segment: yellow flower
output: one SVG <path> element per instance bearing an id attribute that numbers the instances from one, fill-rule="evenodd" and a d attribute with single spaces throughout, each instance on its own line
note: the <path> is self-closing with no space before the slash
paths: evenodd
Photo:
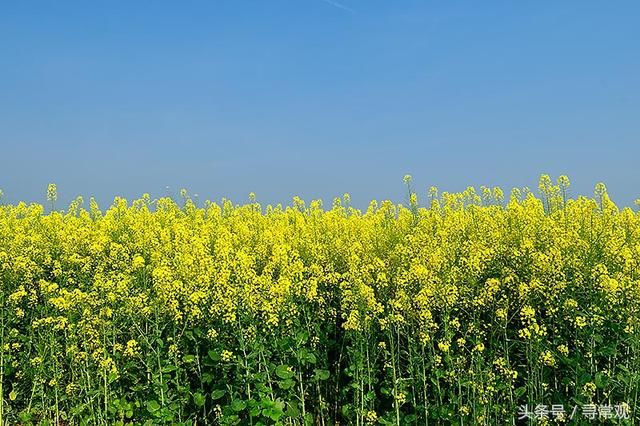
<path id="1" fill-rule="evenodd" d="M 55 202 L 57 199 L 57 188 L 56 184 L 52 183 L 51 182 L 48 186 L 47 191 L 47 200 L 51 202 Z"/>
<path id="2" fill-rule="evenodd" d="M 503 308 L 498 308 L 496 311 L 496 317 L 501 320 L 503 321 L 506 320 L 507 316 L 507 310 Z"/>
<path id="3" fill-rule="evenodd" d="M 461 324 L 459 318 L 456 317 L 451 320 L 451 325 L 454 329 L 459 330 L 461 326 Z"/>
<path id="4" fill-rule="evenodd" d="M 141 255 L 137 254 L 133 257 L 132 262 L 132 266 L 133 270 L 137 270 L 143 268 L 145 265 L 145 260 Z"/>
<path id="5" fill-rule="evenodd" d="M 578 304 L 574 299 L 570 298 L 564 304 L 565 308 L 570 311 L 576 309 L 578 306 Z"/>
<path id="6" fill-rule="evenodd" d="M 543 352 L 540 355 L 539 359 L 541 363 L 547 366 L 554 366 L 555 364 L 555 359 L 552 354 L 551 351 L 547 350 Z"/>
<path id="7" fill-rule="evenodd" d="M 534 318 L 536 313 L 534 308 L 528 305 L 525 305 L 521 310 L 521 317 L 525 320 L 530 320 Z"/>
<path id="8" fill-rule="evenodd" d="M 223 362 L 229 362 L 233 359 L 234 355 L 232 351 L 227 350 L 223 350 L 221 354 L 221 358 Z"/>
<path id="9" fill-rule="evenodd" d="M 438 343 L 438 348 L 443 352 L 448 352 L 450 348 L 450 344 L 449 342 L 441 341 L 439 342 Z"/>
<path id="10" fill-rule="evenodd" d="M 177 345 L 175 344 L 171 344 L 170 346 L 169 344 L 168 352 L 170 356 L 174 357 L 178 355 L 179 354 L 179 350 Z"/>
<path id="11" fill-rule="evenodd" d="M 371 410 L 370 410 L 366 412 L 365 417 L 365 421 L 368 423 L 376 423 L 378 419 L 377 413 L 375 411 Z"/>
<path id="12" fill-rule="evenodd" d="M 132 357 L 136 357 L 140 355 L 140 347 L 137 341 L 133 339 L 132 339 L 127 342 L 126 347 L 123 352 L 125 356 Z"/>
<path id="13" fill-rule="evenodd" d="M 474 352 L 483 352 L 485 349 L 485 347 L 483 343 L 481 342 L 477 344 L 476 344 L 473 349 Z"/>
<path id="14" fill-rule="evenodd" d="M 568 346 L 564 344 L 560 344 L 562 345 L 558 345 L 557 348 L 558 352 L 564 355 L 564 356 L 568 356 L 569 352 Z"/>
<path id="15" fill-rule="evenodd" d="M 68 395 L 73 395 L 79 388 L 79 386 L 77 384 L 73 383 L 69 383 L 65 388 L 65 393 Z"/>
<path id="16" fill-rule="evenodd" d="M 518 336 L 526 340 L 531 338 L 532 334 L 530 330 L 528 330 L 530 329 L 525 327 L 525 328 L 518 330 Z"/>
<path id="17" fill-rule="evenodd" d="M 587 382 L 583 387 L 583 390 L 585 394 L 589 396 L 593 396 L 594 395 L 596 390 L 596 386 L 595 383 L 591 382 Z"/>
<path id="18" fill-rule="evenodd" d="M 585 317 L 581 316 L 577 316 L 575 322 L 577 327 L 582 328 L 584 328 L 587 324 Z"/>

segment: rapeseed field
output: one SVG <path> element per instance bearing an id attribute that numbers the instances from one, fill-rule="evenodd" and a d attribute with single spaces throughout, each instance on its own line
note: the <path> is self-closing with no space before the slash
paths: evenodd
<path id="1" fill-rule="evenodd" d="M 416 192 L 406 175 L 407 199 L 403 204 L 373 201 L 364 212 L 352 207 L 348 194 L 328 206 L 295 198 L 289 206 L 262 206 L 252 193 L 247 204 L 196 202 L 183 190 L 179 199 L 142 197 L 131 202 L 119 197 L 104 211 L 92 199 L 86 206 L 80 197 L 61 210 L 55 185 L 49 185 L 46 204 L 0 205 L 0 424 L 41 425 L 374 425 L 460 425 L 636 423 L 640 367 L 640 214 L 630 208 L 617 208 L 602 184 L 597 185 L 593 197 L 569 198 L 569 181 L 564 175 L 555 182 L 543 175 L 536 190 L 515 189 L 507 196 L 498 188 L 468 189 L 461 193 Z"/>

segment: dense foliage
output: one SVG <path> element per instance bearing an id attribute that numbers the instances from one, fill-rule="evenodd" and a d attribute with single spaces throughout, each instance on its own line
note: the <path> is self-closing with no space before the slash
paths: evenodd
<path id="1" fill-rule="evenodd" d="M 56 187 L 49 188 L 50 213 L 40 204 L 0 205 L 0 424 L 376 424 L 512 424 L 522 404 L 627 404 L 632 409 L 637 404 L 640 378 L 640 215 L 629 208 L 619 209 L 610 200 L 603 185 L 597 185 L 594 198 L 567 199 L 568 180 L 562 176 L 556 185 L 543 175 L 538 193 L 514 190 L 506 201 L 498 188 L 439 194 L 433 188 L 421 202 L 405 178 L 409 193 L 405 206 L 372 202 L 365 213 L 350 207 L 348 196 L 335 200 L 330 209 L 295 198 L 290 207 L 262 207 L 253 199 L 245 205 L 207 203 L 201 208 L 183 191 L 182 200 L 142 198 L 131 203 L 119 198 L 103 213 L 93 201 L 85 210 L 79 198 L 64 211 L 55 210 Z"/>

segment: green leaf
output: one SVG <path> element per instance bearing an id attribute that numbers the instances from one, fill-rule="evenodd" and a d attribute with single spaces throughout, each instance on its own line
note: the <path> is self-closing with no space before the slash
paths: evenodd
<path id="1" fill-rule="evenodd" d="M 310 413 L 306 413 L 304 417 L 304 424 L 306 425 L 310 425 L 310 426 L 314 424 L 314 419 L 312 414 Z"/>
<path id="2" fill-rule="evenodd" d="M 256 404 L 256 405 L 250 408 L 249 413 L 251 416 L 256 417 L 260 415 L 261 411 L 261 410 L 260 406 Z"/>
<path id="3" fill-rule="evenodd" d="M 195 356 L 193 355 L 186 355 L 183 357 L 183 361 L 186 363 L 191 363 L 195 362 Z"/>
<path id="4" fill-rule="evenodd" d="M 154 413 L 158 411 L 161 408 L 159 403 L 158 402 L 154 400 L 149 400 L 151 401 L 147 401 L 146 406 L 148 411 L 153 414 Z"/>
<path id="5" fill-rule="evenodd" d="M 519 387 L 515 389 L 514 393 L 517 399 L 518 398 L 519 398 L 525 394 L 527 390 L 526 387 L 522 386 L 524 387 Z"/>
<path id="6" fill-rule="evenodd" d="M 294 403 L 290 403 L 287 405 L 287 409 L 284 414 L 288 417 L 297 417 L 300 415 L 300 411 L 296 404 Z"/>
<path id="7" fill-rule="evenodd" d="M 282 400 L 278 399 L 277 398 L 274 402 L 274 408 L 278 410 L 282 413 L 284 412 L 285 404 Z"/>
<path id="8" fill-rule="evenodd" d="M 343 405 L 340 410 L 343 416 L 348 417 L 349 417 L 352 410 L 352 408 L 351 404 L 345 404 L 347 405 Z"/>
<path id="9" fill-rule="evenodd" d="M 376 395 L 374 391 L 369 391 L 371 392 L 367 392 L 364 396 L 364 400 L 367 402 L 373 401 L 376 399 Z"/>
<path id="10" fill-rule="evenodd" d="M 316 355 L 310 352 L 306 354 L 306 361 L 311 364 L 316 364 L 317 360 Z"/>
<path id="11" fill-rule="evenodd" d="M 595 375 L 595 385 L 599 388 L 603 388 L 607 386 L 609 380 L 607 376 L 601 372 L 597 372 Z"/>
<path id="12" fill-rule="evenodd" d="M 264 408 L 262 411 L 262 415 L 268 417 L 272 420 L 277 421 L 283 416 L 285 403 L 278 399 L 274 401 L 268 400 L 261 400 L 260 405 Z"/>
<path id="13" fill-rule="evenodd" d="M 212 374 L 208 373 L 204 373 L 202 376 L 202 382 L 205 384 L 209 384 L 214 381 L 214 377 Z"/>
<path id="14" fill-rule="evenodd" d="M 294 374 L 291 370 L 290 372 L 290 367 L 286 365 L 279 365 L 276 369 L 276 375 L 282 379 L 288 379 L 293 378 Z"/>
<path id="15" fill-rule="evenodd" d="M 260 401 L 260 406 L 265 409 L 269 409 L 274 407 L 275 406 L 275 402 L 271 400 L 267 399 L 264 399 Z"/>
<path id="16" fill-rule="evenodd" d="M 413 414 L 412 414 L 405 416 L 404 421 L 408 424 L 416 424 L 417 419 L 417 415 Z"/>
<path id="17" fill-rule="evenodd" d="M 242 400 L 233 400 L 231 404 L 232 411 L 233 410 L 237 412 L 244 410 L 246 407 L 246 402 Z"/>
<path id="18" fill-rule="evenodd" d="M 296 339 L 298 343 L 298 344 L 302 345 L 306 343 L 308 341 L 309 335 L 308 333 L 304 331 L 297 332 Z"/>
<path id="19" fill-rule="evenodd" d="M 286 390 L 291 388 L 295 385 L 295 381 L 292 379 L 287 379 L 285 380 L 279 381 L 278 384 L 281 389 Z"/>
<path id="20" fill-rule="evenodd" d="M 584 384 L 592 381 L 592 376 L 588 373 L 583 373 L 580 377 L 579 381 L 579 385 L 584 385 Z"/>
<path id="21" fill-rule="evenodd" d="M 211 350 L 209 351 L 208 352 L 208 356 L 212 361 L 216 361 L 216 362 L 220 360 L 220 355 L 217 351 Z"/>
<path id="22" fill-rule="evenodd" d="M 213 400 L 217 400 L 221 398 L 225 395 L 226 391 L 227 390 L 215 390 L 211 392 L 211 397 Z"/>
<path id="23" fill-rule="evenodd" d="M 198 392 L 197 392 L 193 394 L 193 396 L 194 404 L 199 407 L 200 407 L 204 406 L 205 402 L 205 397 L 202 393 Z"/>
<path id="24" fill-rule="evenodd" d="M 282 417 L 284 413 L 282 410 L 278 410 L 274 408 L 270 409 L 267 415 L 268 415 L 268 417 L 275 421 L 277 421 Z"/>
<path id="25" fill-rule="evenodd" d="M 177 367 L 174 365 L 167 365 L 163 367 L 162 370 L 163 373 L 169 373 L 177 370 Z"/>
<path id="26" fill-rule="evenodd" d="M 314 371 L 315 375 L 315 379 L 319 381 L 323 381 L 329 379 L 330 375 L 330 373 L 328 370 L 322 369 L 315 369 Z"/>
<path id="27" fill-rule="evenodd" d="M 107 379 L 109 384 L 112 383 L 119 378 L 118 374 L 114 372 L 110 372 L 108 375 L 108 379 Z"/>

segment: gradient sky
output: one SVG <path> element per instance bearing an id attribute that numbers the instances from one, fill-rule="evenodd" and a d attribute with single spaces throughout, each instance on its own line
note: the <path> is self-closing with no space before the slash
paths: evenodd
<path id="1" fill-rule="evenodd" d="M 47 183 L 57 182 L 63 203 L 76 195 L 95 196 L 103 205 L 119 194 L 131 199 L 147 191 L 156 196 L 186 188 L 201 199 L 245 201 L 252 190 L 263 203 L 288 202 L 293 195 L 329 201 L 347 191 L 361 208 L 372 199 L 404 199 L 403 174 L 412 173 L 418 194 L 425 195 L 430 185 L 455 192 L 469 185 L 536 186 L 540 173 L 570 175 L 574 194 L 591 194 L 595 182 L 605 181 L 616 203 L 630 205 L 640 194 L 640 1 L 424 1 L 384 0 L 28 1 L 0 3 L 0 186 L 7 200 L 45 201 Z"/>

